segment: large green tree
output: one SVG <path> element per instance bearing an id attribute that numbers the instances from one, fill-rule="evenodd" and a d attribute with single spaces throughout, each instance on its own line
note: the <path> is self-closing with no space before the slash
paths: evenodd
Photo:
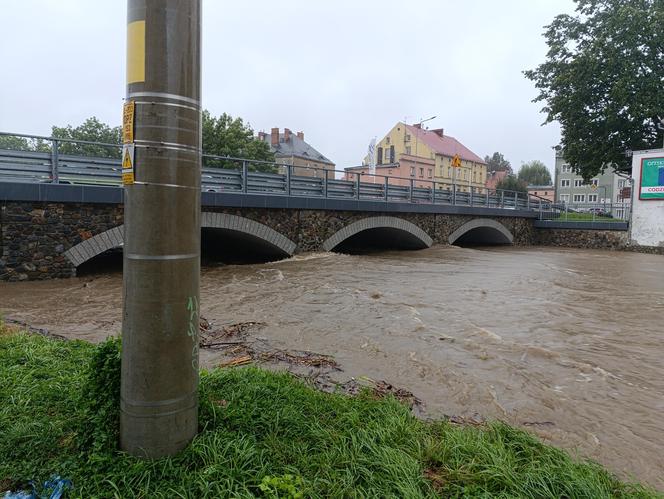
<path id="1" fill-rule="evenodd" d="M 539 91 L 535 102 L 544 102 L 543 111 L 547 116 L 545 123 L 558 121 L 561 126 L 563 154 L 566 161 L 587 180 L 601 172 L 610 165 L 619 169 L 630 169 L 631 160 L 626 153 L 631 150 L 647 149 L 661 146 L 661 136 L 656 128 L 660 117 L 664 117 L 664 6 L 663 0 L 576 0 L 576 15 L 558 15 L 546 29 L 544 35 L 549 48 L 546 61 L 535 69 L 525 72 L 526 77 L 532 80 Z"/>
<path id="2" fill-rule="evenodd" d="M 540 186 L 547 185 L 551 185 L 552 183 L 550 172 L 544 163 L 538 160 L 533 160 L 523 164 L 518 173 L 518 179 L 528 185 L 536 185 Z"/>
<path id="3" fill-rule="evenodd" d="M 120 144 L 121 140 L 121 127 L 111 127 L 93 116 L 87 119 L 80 125 L 76 127 L 69 125 L 62 127 L 52 126 L 52 137 L 67 139 L 75 141 L 85 141 L 83 142 L 59 142 L 58 149 L 61 154 L 70 154 L 102 157 L 117 158 L 121 158 L 121 147 L 117 147 L 88 144 L 84 142 L 98 142 L 109 144 Z"/>
<path id="4" fill-rule="evenodd" d="M 497 183 L 496 188 L 498 190 L 512 191 L 523 192 L 527 192 L 527 187 L 525 183 L 517 178 L 514 174 L 509 174 L 504 178 Z"/>
<path id="5" fill-rule="evenodd" d="M 506 171 L 510 173 L 512 172 L 512 168 L 510 162 L 504 158 L 503 154 L 498 152 L 494 152 L 492 156 L 487 155 L 484 159 L 487 164 L 487 172 L 496 171 Z"/>
<path id="6" fill-rule="evenodd" d="M 212 116 L 209 111 L 204 110 L 202 116 L 202 137 L 204 153 L 219 156 L 226 156 L 270 162 L 274 162 L 274 155 L 268 143 L 255 138 L 253 129 L 240 118 L 235 118 L 225 113 L 217 117 Z M 238 162 L 221 160 L 205 157 L 204 166 L 237 168 Z M 272 172 L 276 171 L 276 167 L 268 164 L 250 163 L 251 170 Z"/>

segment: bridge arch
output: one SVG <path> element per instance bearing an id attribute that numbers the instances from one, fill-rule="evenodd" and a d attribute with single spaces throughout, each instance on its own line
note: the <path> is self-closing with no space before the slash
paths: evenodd
<path id="1" fill-rule="evenodd" d="M 476 218 L 462 225 L 451 234 L 448 239 L 449 244 L 464 245 L 507 245 L 513 243 L 514 237 L 510 230 L 501 223 L 492 219 Z"/>
<path id="2" fill-rule="evenodd" d="M 249 236 L 250 240 L 257 241 L 282 257 L 288 257 L 294 254 L 297 246 L 296 243 L 277 231 L 263 224 L 247 218 L 235 215 L 225 213 L 203 212 L 201 216 L 201 228 L 216 229 L 238 233 Z"/>
<path id="3" fill-rule="evenodd" d="M 403 249 L 422 249 L 433 245 L 433 239 L 424 231 L 416 225 L 406 220 L 396 217 L 378 216 L 364 218 L 350 224 L 336 232 L 324 242 L 320 248 L 324 251 L 331 251 L 356 236 L 366 233 L 374 240 L 383 238 L 392 242 L 391 246 Z"/>
<path id="4" fill-rule="evenodd" d="M 201 217 L 201 228 L 218 229 L 244 234 L 264 244 L 284 256 L 292 256 L 296 248 L 296 244 L 280 233 L 263 224 L 244 217 L 224 213 L 202 212 Z M 75 268 L 106 251 L 124 246 L 124 224 L 105 231 L 83 241 L 66 251 L 64 255 Z"/>

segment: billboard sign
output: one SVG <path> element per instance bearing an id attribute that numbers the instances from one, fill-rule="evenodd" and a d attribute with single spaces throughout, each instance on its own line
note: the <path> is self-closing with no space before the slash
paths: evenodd
<path id="1" fill-rule="evenodd" d="M 641 164 L 641 179 L 640 184 L 639 199 L 644 200 L 664 200 L 664 157 L 642 159 Z"/>

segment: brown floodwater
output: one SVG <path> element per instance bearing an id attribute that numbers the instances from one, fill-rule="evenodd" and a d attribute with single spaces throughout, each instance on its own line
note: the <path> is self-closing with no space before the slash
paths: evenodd
<path id="1" fill-rule="evenodd" d="M 236 265 L 203 268 L 201 284 L 202 316 L 218 325 L 255 321 L 267 323 L 260 333 L 279 348 L 309 350 L 334 356 L 343 369 L 340 378 L 361 377 L 384 380 L 411 391 L 425 402 L 427 415 L 497 418 L 528 429 L 549 442 L 602 463 L 625 478 L 632 477 L 664 489 L 664 262 L 661 256 L 631 253 L 543 248 L 500 248 L 470 249 L 440 246 L 420 251 L 379 253 L 370 255 L 310 254 L 268 264 Z M 117 272 L 64 280 L 0 284 L 0 309 L 7 317 L 66 336 L 97 341 L 121 329 L 121 274 Z M 206 356 L 205 363 L 214 365 L 214 357 Z"/>

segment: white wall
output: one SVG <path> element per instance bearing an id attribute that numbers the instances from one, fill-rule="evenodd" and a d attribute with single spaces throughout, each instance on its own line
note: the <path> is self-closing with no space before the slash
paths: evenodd
<path id="1" fill-rule="evenodd" d="M 664 149 L 658 149 L 646 151 L 637 151 L 633 152 L 632 177 L 634 179 L 632 191 L 632 215 L 630 227 L 630 238 L 632 243 L 645 246 L 657 246 L 664 247 L 664 200 L 640 200 L 639 196 L 641 184 L 641 160 L 644 159 L 658 157 L 664 157 Z"/>

